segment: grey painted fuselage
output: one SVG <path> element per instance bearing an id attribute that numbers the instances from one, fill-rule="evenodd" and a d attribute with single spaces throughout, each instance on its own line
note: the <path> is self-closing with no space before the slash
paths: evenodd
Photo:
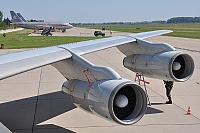
<path id="1" fill-rule="evenodd" d="M 68 23 L 63 23 L 47 22 L 15 22 L 11 24 L 18 26 L 19 27 L 30 29 L 36 29 L 41 30 L 46 28 L 50 28 L 50 27 L 58 29 L 69 29 L 73 27 L 73 26 Z"/>
<path id="2" fill-rule="evenodd" d="M 16 14 L 14 11 L 10 11 L 10 12 L 12 19 L 12 24 L 17 26 L 20 27 L 30 29 L 36 29 L 40 30 L 47 29 L 59 29 L 65 31 L 67 29 L 69 29 L 73 27 L 73 26 L 68 23 L 51 22 L 27 22 L 21 14 L 19 13 Z"/>

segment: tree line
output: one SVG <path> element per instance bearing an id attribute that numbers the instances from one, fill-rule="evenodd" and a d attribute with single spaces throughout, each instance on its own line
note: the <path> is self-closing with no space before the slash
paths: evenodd
<path id="1" fill-rule="evenodd" d="M 3 20 L 3 13 L 4 12 L 0 11 L 0 29 L 4 29 L 4 30 L 8 28 L 10 26 L 11 20 L 8 18 L 4 18 Z"/>
<path id="2" fill-rule="evenodd" d="M 171 18 L 166 21 L 166 23 L 170 24 L 171 23 L 200 23 L 200 17 L 173 17 L 175 18 Z"/>
<path id="3" fill-rule="evenodd" d="M 86 25 L 116 25 L 125 24 L 129 25 L 134 24 L 172 24 L 187 23 L 200 23 L 200 17 L 174 17 L 167 20 L 168 21 L 163 20 L 155 21 L 150 21 L 134 22 L 116 22 L 100 23 L 70 23 L 75 26 Z"/>

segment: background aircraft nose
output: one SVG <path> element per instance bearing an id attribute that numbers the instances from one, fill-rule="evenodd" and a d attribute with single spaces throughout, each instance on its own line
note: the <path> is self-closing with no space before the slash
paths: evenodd
<path id="1" fill-rule="evenodd" d="M 73 26 L 71 24 L 67 23 L 66 23 L 63 25 L 70 27 L 68 28 L 73 28 Z"/>
<path id="2" fill-rule="evenodd" d="M 70 28 L 74 28 L 73 27 L 70 23 L 69 26 Z"/>

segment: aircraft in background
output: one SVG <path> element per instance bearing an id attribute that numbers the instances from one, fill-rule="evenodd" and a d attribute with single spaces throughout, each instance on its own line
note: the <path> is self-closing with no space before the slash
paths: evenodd
<path id="1" fill-rule="evenodd" d="M 19 16 L 23 22 L 27 22 L 27 20 L 19 13 L 17 13 L 17 16 Z"/>
<path id="2" fill-rule="evenodd" d="M 48 22 L 27 22 L 25 18 L 24 20 L 24 17 L 19 13 L 16 14 L 14 11 L 10 11 L 10 12 L 12 19 L 12 24 L 17 26 L 20 27 L 24 28 L 31 29 L 43 30 L 41 34 L 42 35 L 53 35 L 50 33 L 53 28 L 62 30 L 62 32 L 65 32 L 67 28 L 68 29 L 73 28 L 73 26 L 68 23 L 64 23 Z"/>
<path id="3" fill-rule="evenodd" d="M 127 125 L 135 123 L 141 119 L 145 113 L 147 108 L 147 96 L 142 87 L 133 81 L 123 78 L 113 69 L 105 66 L 97 66 L 80 56 L 93 52 L 116 46 L 125 56 L 123 63 L 124 67 L 125 67 L 132 71 L 148 77 L 155 78 L 162 80 L 179 82 L 183 82 L 187 80 L 192 76 L 194 69 L 194 62 L 191 56 L 183 52 L 177 50 L 169 44 L 163 43 L 154 43 L 146 41 L 144 39 L 155 36 L 173 32 L 169 30 L 159 30 L 157 31 L 146 32 L 122 36 L 118 36 L 94 40 L 79 42 L 71 44 L 67 44 L 37 49 L 17 53 L 13 53 L 0 56 L 0 70 L 4 70 L 0 74 L 0 80 L 47 65 L 52 65 L 66 78 L 66 82 L 63 83 L 62 92 L 68 97 L 69 97 L 76 106 L 88 112 L 123 125 Z"/>

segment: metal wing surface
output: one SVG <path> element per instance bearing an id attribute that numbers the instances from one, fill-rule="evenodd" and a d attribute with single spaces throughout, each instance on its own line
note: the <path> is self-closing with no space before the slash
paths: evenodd
<path id="1" fill-rule="evenodd" d="M 167 30 L 159 30 L 161 31 L 156 31 L 140 33 L 136 34 L 131 34 L 127 36 L 121 36 L 106 38 L 88 41 L 81 42 L 70 44 L 61 45 L 57 46 L 44 48 L 36 49 L 31 50 L 22 52 L 15 53 L 3 55 L 0 56 L 0 70 L 2 70 L 0 75 L 0 79 L 4 79 L 33 69 L 43 66 L 47 65 L 66 59 L 71 58 L 72 54 L 69 52 L 72 51 L 76 53 L 76 54 L 81 55 L 93 52 L 120 45 L 136 41 L 135 37 L 136 38 L 145 39 L 145 38 L 159 35 L 168 33 L 173 31 Z"/>
<path id="2" fill-rule="evenodd" d="M 62 45 L 58 46 L 66 49 L 70 49 L 74 51 L 78 54 L 81 55 L 93 52 L 100 50 L 101 50 L 115 46 L 116 46 L 132 42 L 136 41 L 136 39 L 142 39 L 140 40 L 147 38 L 160 35 L 169 33 L 174 31 L 168 30 L 159 30 L 155 31 L 145 32 L 140 33 L 132 34 L 125 36 L 119 36 L 107 38 L 94 40 L 81 42 L 76 43 L 72 44 Z"/>
<path id="3" fill-rule="evenodd" d="M 70 58 L 71 56 L 70 52 L 66 51 L 66 50 L 55 47 L 47 47 L 49 48 L 44 48 L 31 50 L 27 51 L 9 54 L 3 55 L 0 56 L 0 69 L 2 70 L 0 74 L 0 79 L 2 79 L 18 74 L 46 65 L 50 64 L 63 59 Z"/>

